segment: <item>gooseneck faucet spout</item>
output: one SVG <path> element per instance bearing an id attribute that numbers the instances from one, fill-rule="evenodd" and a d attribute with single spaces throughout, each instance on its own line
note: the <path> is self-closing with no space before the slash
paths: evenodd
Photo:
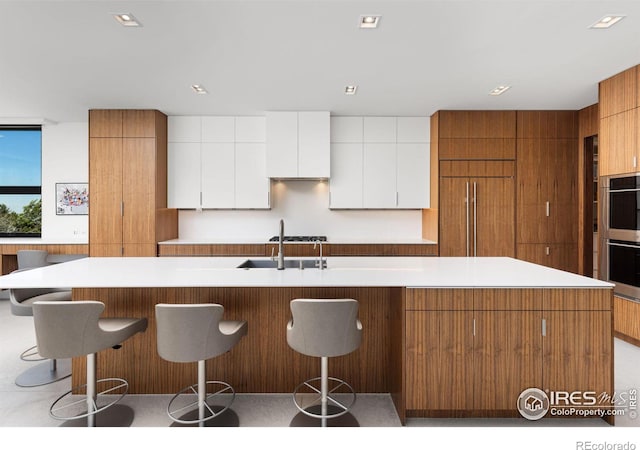
<path id="1" fill-rule="evenodd" d="M 284 270 L 284 254 L 283 250 L 284 228 L 284 223 L 283 219 L 280 220 L 279 229 L 279 239 L 277 260 L 278 260 L 277 266 L 277 270 Z"/>

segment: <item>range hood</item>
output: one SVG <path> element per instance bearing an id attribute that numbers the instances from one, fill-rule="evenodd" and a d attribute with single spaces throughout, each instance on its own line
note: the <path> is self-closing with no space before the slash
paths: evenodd
<path id="1" fill-rule="evenodd" d="M 306 111 L 302 112 L 280 111 L 271 111 L 266 113 L 266 155 L 267 177 L 277 179 L 306 180 L 310 179 L 321 180 L 330 178 L 330 119 L 328 111 Z"/>

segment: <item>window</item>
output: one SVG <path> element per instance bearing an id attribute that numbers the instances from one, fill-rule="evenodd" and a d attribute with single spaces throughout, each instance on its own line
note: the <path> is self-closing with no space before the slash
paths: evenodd
<path id="1" fill-rule="evenodd" d="M 0 126 L 0 237 L 41 237 L 42 210 L 41 205 L 41 126 Z"/>

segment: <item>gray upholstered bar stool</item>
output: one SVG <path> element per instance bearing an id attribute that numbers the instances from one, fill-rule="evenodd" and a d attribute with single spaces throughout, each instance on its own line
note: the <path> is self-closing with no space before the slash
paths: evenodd
<path id="1" fill-rule="evenodd" d="M 38 351 L 37 346 L 33 346 L 23 352 L 20 356 L 21 359 L 27 361 L 44 361 L 37 364 L 18 375 L 15 381 L 16 385 L 23 387 L 32 387 L 45 385 L 71 376 L 71 359 L 50 359 L 46 361 Z M 43 289 L 30 288 L 32 289 L 10 289 L 9 294 L 11 310 L 12 314 L 16 316 L 33 316 L 33 303 L 37 301 L 71 301 L 71 290 Z"/>
<path id="2" fill-rule="evenodd" d="M 33 309 L 37 344 L 41 355 L 50 358 L 68 358 L 86 356 L 86 384 L 72 389 L 61 396 L 50 406 L 50 416 L 61 421 L 87 418 L 87 426 L 96 426 L 96 415 L 121 400 L 128 390 L 128 381 L 118 378 L 107 378 L 96 381 L 96 353 L 109 348 L 119 348 L 120 344 L 137 333 L 145 331 L 147 327 L 147 318 L 100 318 L 105 306 L 101 301 L 73 301 L 71 302 L 34 302 Z M 81 394 L 86 390 L 86 399 L 78 400 L 76 394 Z M 97 389 L 98 384 L 105 387 L 99 393 Z"/>
<path id="3" fill-rule="evenodd" d="M 247 332 L 247 321 L 222 320 L 224 309 L 222 305 L 216 304 L 157 304 L 155 308 L 157 325 L 157 347 L 159 355 L 166 361 L 188 363 L 197 362 L 198 372 L 197 384 L 186 387 L 172 398 L 167 408 L 167 413 L 171 419 L 178 423 L 205 426 L 205 422 L 219 416 L 230 407 L 235 397 L 235 391 L 228 383 L 220 381 L 206 381 L 206 360 L 219 356 L 234 347 Z M 214 399 L 223 401 L 222 409 L 216 410 L 209 402 Z M 198 412 L 197 419 L 190 419 L 189 414 L 197 406 Z M 207 392 L 207 385 L 216 387 L 212 394 Z"/>
<path id="4" fill-rule="evenodd" d="M 349 384 L 342 380 L 328 376 L 328 358 L 349 354 L 360 347 L 362 332 L 362 325 L 358 318 L 358 302 L 353 299 L 295 299 L 290 302 L 292 317 L 287 326 L 287 341 L 290 347 L 302 354 L 321 358 L 321 376 L 304 381 L 295 389 L 293 397 L 296 407 L 304 414 L 322 420 L 322 425 L 326 427 L 326 419 L 335 418 L 347 413 L 356 401 L 355 392 Z M 305 388 L 311 391 L 314 399 L 309 405 L 305 406 L 297 399 Z M 339 401 L 336 396 L 344 386 L 348 391 L 348 401 Z M 335 385 L 329 389 L 329 382 Z"/>

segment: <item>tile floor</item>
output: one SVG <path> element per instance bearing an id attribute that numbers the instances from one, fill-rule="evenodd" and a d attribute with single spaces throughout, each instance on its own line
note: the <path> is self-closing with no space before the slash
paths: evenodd
<path id="1" fill-rule="evenodd" d="M 51 430 L 61 426 L 61 422 L 51 419 L 48 414 L 49 405 L 70 386 L 70 379 L 39 387 L 23 388 L 14 385 L 15 377 L 34 363 L 22 362 L 17 355 L 29 345 L 35 344 L 32 317 L 18 317 L 11 315 L 9 301 L 0 298 L 0 413 L 0 426 L 16 429 L 27 427 L 45 427 Z M 533 430 L 540 427 L 545 427 L 573 429 L 586 427 L 606 431 L 640 426 L 640 418 L 632 419 L 628 416 L 617 418 L 616 427 L 610 427 L 601 419 L 545 419 L 533 422 L 522 419 L 409 419 L 406 427 L 402 428 L 389 395 L 360 394 L 347 423 L 364 428 L 381 430 L 395 427 L 406 431 L 402 433 L 427 432 L 431 435 L 449 429 L 446 435 L 451 436 L 451 427 L 463 427 L 483 431 L 499 427 L 504 431 L 513 428 Z M 238 394 L 232 407 L 235 425 L 265 429 L 302 426 L 310 425 L 297 412 L 288 394 L 258 395 Z M 165 411 L 170 395 L 128 395 L 120 402 L 121 408 L 136 411 L 131 424 L 132 428 L 160 429 L 167 428 L 172 424 Z M 615 390 L 627 390 L 631 388 L 640 388 L 640 348 L 615 339 Z M 384 434 L 382 440 L 395 434 Z"/>

